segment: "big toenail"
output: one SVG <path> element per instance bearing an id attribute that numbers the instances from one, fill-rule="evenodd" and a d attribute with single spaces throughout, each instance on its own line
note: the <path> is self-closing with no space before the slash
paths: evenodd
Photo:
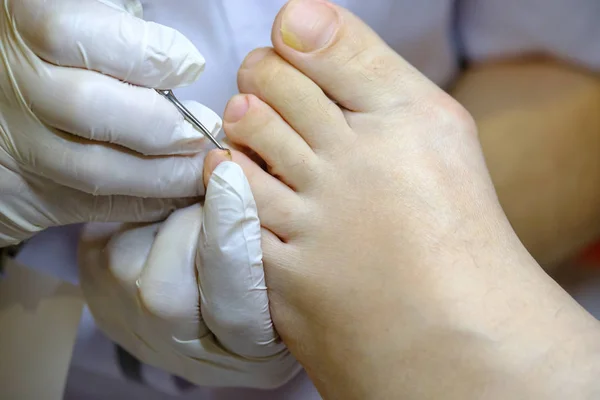
<path id="1" fill-rule="evenodd" d="M 261 48 L 253 51 L 248 54 L 244 60 L 242 64 L 242 68 L 250 68 L 255 65 L 261 60 L 265 57 L 265 56 L 270 50 L 267 48 Z"/>
<path id="2" fill-rule="evenodd" d="M 282 39 L 285 44 L 298 51 L 303 52 L 310 52 L 318 50 L 326 46 L 331 40 L 338 27 L 338 14 L 334 8 L 322 0 L 294 0 L 285 8 L 280 28 Z"/>
<path id="3" fill-rule="evenodd" d="M 233 123 L 237 122 L 242 119 L 247 112 L 249 107 L 248 98 L 244 95 L 236 95 L 228 103 L 223 116 L 224 121 L 229 123 Z"/>

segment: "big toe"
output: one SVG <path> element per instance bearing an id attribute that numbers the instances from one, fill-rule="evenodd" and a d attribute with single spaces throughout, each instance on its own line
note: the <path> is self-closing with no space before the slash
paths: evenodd
<path id="1" fill-rule="evenodd" d="M 414 102 L 417 96 L 421 96 L 426 90 L 439 90 L 407 62 L 385 44 L 382 39 L 363 22 L 347 10 L 323 0 L 292 0 L 282 10 L 277 17 L 273 28 L 272 39 L 275 50 L 290 63 L 314 81 L 333 99 L 349 111 L 366 112 L 378 111 L 392 108 L 396 105 Z"/>

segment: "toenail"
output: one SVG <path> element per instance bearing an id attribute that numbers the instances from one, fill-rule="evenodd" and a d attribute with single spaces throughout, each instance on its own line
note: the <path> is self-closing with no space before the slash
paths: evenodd
<path id="1" fill-rule="evenodd" d="M 223 162 L 232 161 L 232 156 L 231 151 L 227 150 L 223 151 L 219 150 L 214 150 L 209 153 L 205 159 L 203 175 L 203 179 L 204 187 L 206 188 L 212 174 L 218 165 L 219 165 Z"/>
<path id="2" fill-rule="evenodd" d="M 242 119 L 247 112 L 249 107 L 248 98 L 244 95 L 236 95 L 228 103 L 223 116 L 224 121 L 229 123 L 233 123 L 237 122 Z"/>
<path id="3" fill-rule="evenodd" d="M 267 48 L 261 48 L 259 49 L 254 50 L 247 55 L 242 64 L 242 68 L 250 68 L 256 64 L 265 57 L 265 55 L 271 50 Z"/>
<path id="4" fill-rule="evenodd" d="M 303 52 L 310 52 L 318 50 L 326 46 L 331 40 L 338 26 L 338 15 L 336 11 L 333 7 L 321 0 L 293 0 L 285 9 L 283 15 L 280 29 L 283 42 L 295 50 Z"/>

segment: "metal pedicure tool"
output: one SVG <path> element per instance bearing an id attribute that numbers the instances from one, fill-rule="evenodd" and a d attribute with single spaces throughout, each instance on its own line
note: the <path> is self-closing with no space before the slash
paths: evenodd
<path id="1" fill-rule="evenodd" d="M 204 136 L 208 138 L 218 149 L 222 150 L 227 151 L 216 139 L 206 127 L 184 106 L 176 97 L 171 90 L 157 90 L 156 91 L 172 103 L 184 117 L 189 123 L 202 132 Z"/>

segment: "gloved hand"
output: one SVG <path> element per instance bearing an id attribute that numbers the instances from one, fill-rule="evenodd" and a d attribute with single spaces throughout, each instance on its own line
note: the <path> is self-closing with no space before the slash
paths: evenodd
<path id="1" fill-rule="evenodd" d="M 163 224 L 141 225 L 90 224 L 85 228 L 80 248 L 80 282 L 87 303 L 98 325 L 112 339 L 143 362 L 159 367 L 199 385 L 268 388 L 280 386 L 293 377 L 301 368 L 278 337 L 271 320 L 262 262 L 260 222 L 250 188 L 240 168 L 235 164 L 225 162 L 218 166 L 210 179 L 204 206 L 196 205 L 174 212 Z"/>
<path id="2" fill-rule="evenodd" d="M 150 88 L 168 89 L 186 85 L 197 79 L 204 66 L 204 59 L 187 39 L 172 29 L 142 20 L 127 11 L 141 11 L 139 2 L 128 0 L 4 0 L 0 9 L 0 48 L 2 59 L 0 66 L 0 247 L 16 243 L 47 227 L 94 220 L 133 221 L 156 221 L 182 203 L 167 199 L 202 195 L 203 187 L 199 185 L 206 142 L 201 134 L 185 121 L 172 104 Z M 222 124 L 217 114 L 198 104 L 188 104 L 209 129 L 217 132 Z M 143 196 L 166 200 L 142 200 Z"/>

